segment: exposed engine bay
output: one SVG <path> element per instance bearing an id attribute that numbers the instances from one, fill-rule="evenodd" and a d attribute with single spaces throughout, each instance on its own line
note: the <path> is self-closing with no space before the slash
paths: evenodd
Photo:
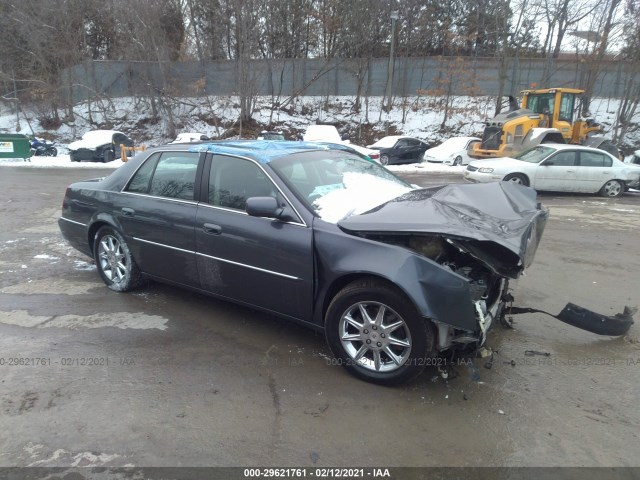
<path id="1" fill-rule="evenodd" d="M 508 287 L 508 280 L 494 272 L 490 267 L 464 250 L 464 241 L 444 237 L 440 235 L 408 234 L 368 234 L 363 236 L 372 240 L 407 248 L 423 256 L 448 269 L 467 280 L 470 294 L 469 300 L 472 304 L 476 315 L 477 328 L 474 332 L 454 328 L 450 325 L 440 322 L 436 322 L 438 330 L 438 350 L 446 350 L 456 345 L 464 347 L 468 346 L 477 347 L 481 346 L 486 341 L 486 334 L 502 312 L 503 299 Z"/>

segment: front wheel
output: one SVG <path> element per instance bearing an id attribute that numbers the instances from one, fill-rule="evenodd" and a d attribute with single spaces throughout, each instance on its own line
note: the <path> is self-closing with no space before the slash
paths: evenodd
<path id="1" fill-rule="evenodd" d="M 343 289 L 335 296 L 326 313 L 325 328 L 327 341 L 338 363 L 346 368 L 351 374 L 365 381 L 385 385 L 393 385 L 411 380 L 422 372 L 432 354 L 435 336 L 431 325 L 419 315 L 414 306 L 400 293 L 393 288 L 379 281 L 369 280 L 354 282 Z"/>
<path id="2" fill-rule="evenodd" d="M 129 248 L 121 234 L 111 227 L 102 227 L 98 232 L 95 238 L 93 251 L 95 260 L 99 274 L 107 286 L 112 290 L 122 292 L 133 290 L 142 283 L 142 275 L 131 253 Z"/>
<path id="3" fill-rule="evenodd" d="M 461 165 L 462 161 L 462 157 L 459 155 L 457 156 L 456 156 L 453 162 L 453 166 L 456 166 Z"/>
<path id="4" fill-rule="evenodd" d="M 58 153 L 56 148 L 54 147 L 50 147 L 45 151 L 45 155 L 47 156 L 56 157 Z"/>
<path id="5" fill-rule="evenodd" d="M 503 180 L 505 181 L 514 183 L 526 186 L 530 186 L 528 180 L 524 175 L 516 173 L 512 174 L 509 174 L 505 176 Z"/>
<path id="6" fill-rule="evenodd" d="M 601 188 L 600 192 L 601 196 L 613 198 L 622 196 L 625 190 L 624 185 L 620 181 L 616 180 L 610 180 L 605 183 L 603 187 Z"/>
<path id="7" fill-rule="evenodd" d="M 103 154 L 103 161 L 104 163 L 108 163 L 114 161 L 115 159 L 115 153 L 111 150 L 105 150 Z"/>

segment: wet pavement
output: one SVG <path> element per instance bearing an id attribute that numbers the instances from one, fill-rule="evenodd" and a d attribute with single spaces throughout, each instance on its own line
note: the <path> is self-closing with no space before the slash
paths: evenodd
<path id="1" fill-rule="evenodd" d="M 640 466 L 637 446 L 640 429 L 640 347 L 637 323 L 625 338 L 598 337 L 537 313 L 515 316 L 514 329 L 494 328 L 488 343 L 495 355 L 457 366 L 458 377 L 445 382 L 432 367 L 410 385 L 387 389 L 356 380 L 333 363 L 322 335 L 273 317 L 155 282 L 130 295 L 112 292 L 103 285 L 91 260 L 64 244 L 56 222 L 66 184 L 110 173 L 100 170 L 1 168 L 0 177 L 0 466 L 557 466 Z M 552 212 L 533 266 L 512 287 L 517 304 L 558 313 L 568 301 L 608 315 L 622 311 L 623 305 L 640 305 L 639 272 L 640 193 L 632 193 L 615 200 L 589 196 L 543 194 L 539 198 Z M 427 185 L 461 181 L 459 175 L 410 175 L 411 182 Z M 528 349 L 550 354 L 527 356 Z"/>

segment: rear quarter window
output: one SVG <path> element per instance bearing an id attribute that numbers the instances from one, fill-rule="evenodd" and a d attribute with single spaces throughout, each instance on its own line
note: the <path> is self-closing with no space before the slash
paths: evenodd
<path id="1" fill-rule="evenodd" d="M 126 189 L 127 192 L 147 194 L 160 197 L 188 200 L 194 200 L 194 189 L 200 154 L 196 152 L 165 152 L 151 156 L 145 163 L 134 175 Z"/>

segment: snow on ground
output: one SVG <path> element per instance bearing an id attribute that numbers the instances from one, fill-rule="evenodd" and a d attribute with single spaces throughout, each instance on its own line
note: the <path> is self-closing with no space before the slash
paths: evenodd
<path id="1" fill-rule="evenodd" d="M 354 97 L 337 96 L 321 97 L 303 96 L 279 109 L 271 108 L 275 100 L 270 97 L 257 97 L 253 120 L 272 129 L 280 129 L 301 134 L 308 125 L 319 123 L 333 123 L 344 126 L 354 144 L 369 144 L 374 142 L 363 139 L 358 142 L 361 125 L 373 125 L 377 140 L 385 136 L 385 131 L 416 137 L 431 143 L 439 143 L 453 136 L 481 135 L 484 119 L 493 116 L 495 97 L 458 97 L 454 99 L 445 128 L 440 128 L 443 120 L 442 99 L 435 97 L 417 97 L 395 98 L 392 111 L 388 114 L 382 111 L 382 97 L 365 98 L 359 111 L 354 111 Z M 11 159 L 0 159 L 0 166 L 16 166 L 32 168 L 56 167 L 83 168 L 116 168 L 123 163 L 119 160 L 107 164 L 86 162 L 71 163 L 65 147 L 99 124 L 109 124 L 111 128 L 122 131 L 132 137 L 137 144 L 149 147 L 170 142 L 175 139 L 166 136 L 168 118 L 162 114 L 158 121 L 152 121 L 146 100 L 138 98 L 119 98 L 97 102 L 79 104 L 74 107 L 75 121 L 54 130 L 42 129 L 35 114 L 26 112 L 27 118 L 20 117 L 19 129 L 13 109 L 0 104 L 0 132 L 42 136 L 57 141 L 58 157 L 32 157 L 31 162 Z M 213 138 L 223 135 L 227 129 L 223 128 L 223 123 L 238 132 L 240 127 L 236 121 L 239 116 L 239 100 L 234 97 L 177 98 L 171 105 L 175 124 L 181 125 L 177 132 L 201 132 Z M 613 124 L 619 100 L 601 98 L 592 100 L 591 107 L 594 118 L 605 127 L 605 135 Z M 452 167 L 440 164 L 423 164 L 408 166 L 391 166 L 390 170 L 409 172 L 461 172 L 465 167 Z M 631 138 L 627 138 L 627 144 L 640 145 L 640 130 Z M 640 114 L 634 120 L 640 123 Z"/>
<path id="2" fill-rule="evenodd" d="M 97 169 L 111 168 L 115 169 L 124 164 L 120 159 L 107 163 L 93 162 L 71 162 L 68 154 L 55 157 L 31 157 L 31 161 L 25 161 L 21 159 L 0 159 L 0 167 L 42 168 L 74 168 Z M 450 166 L 439 163 L 433 163 L 423 162 L 418 164 L 396 165 L 392 165 L 387 167 L 390 171 L 406 173 L 424 173 L 428 172 L 441 173 L 462 173 L 466 167 L 462 166 Z"/>

